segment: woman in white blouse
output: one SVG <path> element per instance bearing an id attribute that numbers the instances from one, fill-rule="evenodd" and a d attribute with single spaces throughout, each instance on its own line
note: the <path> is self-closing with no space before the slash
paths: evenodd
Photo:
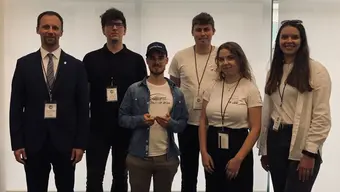
<path id="1" fill-rule="evenodd" d="M 257 87 L 253 81 L 249 65 L 246 57 L 241 47 L 236 42 L 228 42 L 221 45 L 217 51 L 216 62 L 218 70 L 218 78 L 203 94 L 203 102 L 199 130 L 200 148 L 205 171 L 206 185 L 206 192 L 238 191 L 249 192 L 253 192 L 253 156 L 252 149 L 258 138 L 260 131 L 262 102 L 260 93 Z"/>
<path id="2" fill-rule="evenodd" d="M 260 151 L 262 165 L 265 170 L 270 171 L 274 190 L 274 192 L 310 192 L 318 174 L 321 162 L 321 152 L 322 146 L 328 135 L 331 126 L 330 107 L 329 102 L 331 91 L 331 81 L 327 70 L 323 65 L 309 58 L 309 50 L 304 26 L 300 20 L 283 21 L 278 33 L 273 57 L 265 88 L 265 94 L 263 106 L 262 123 L 261 135 L 258 144 Z"/>

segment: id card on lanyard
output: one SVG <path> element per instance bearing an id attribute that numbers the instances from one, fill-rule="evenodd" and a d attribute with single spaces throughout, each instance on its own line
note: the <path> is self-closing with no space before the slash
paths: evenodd
<path id="1" fill-rule="evenodd" d="M 218 148 L 221 149 L 229 149 L 229 134 L 225 132 L 224 133 L 224 129 L 223 131 L 218 133 Z"/>
<path id="2" fill-rule="evenodd" d="M 218 148 L 221 149 L 229 149 L 229 135 L 226 127 L 224 127 L 224 121 L 226 110 L 237 88 L 241 79 L 239 79 L 236 85 L 223 110 L 223 106 L 224 90 L 224 86 L 225 82 L 223 80 L 221 99 L 221 115 L 222 129 L 218 134 Z"/>
<path id="3" fill-rule="evenodd" d="M 56 103 L 48 102 L 46 103 L 45 104 L 44 118 L 46 119 L 55 119 L 57 116 L 57 105 Z"/>
<path id="4" fill-rule="evenodd" d="M 201 85 L 206 69 L 207 65 L 209 61 L 210 57 L 213 47 L 211 46 L 209 54 L 205 64 L 205 66 L 200 79 L 199 80 L 198 71 L 196 55 L 196 50 L 194 45 L 193 50 L 194 48 L 194 54 L 195 64 L 196 74 L 198 85 L 198 90 L 197 94 L 194 98 L 193 103 L 193 109 L 196 110 L 200 110 L 202 109 L 203 99 L 201 95 L 200 96 L 200 91 Z"/>
<path id="5" fill-rule="evenodd" d="M 57 102 L 53 101 L 53 96 L 52 92 L 54 85 L 56 79 L 54 73 L 48 75 L 53 75 L 53 77 L 49 77 L 47 74 L 47 72 L 45 69 L 44 63 L 42 61 L 43 70 L 46 80 L 45 82 L 48 90 L 49 100 L 45 102 L 44 109 L 44 119 L 56 119 L 57 117 Z"/>
<path id="6" fill-rule="evenodd" d="M 114 85 L 114 81 L 112 76 L 111 78 L 110 87 L 109 85 L 106 89 L 106 97 L 107 102 L 116 102 L 118 101 L 117 86 Z"/>

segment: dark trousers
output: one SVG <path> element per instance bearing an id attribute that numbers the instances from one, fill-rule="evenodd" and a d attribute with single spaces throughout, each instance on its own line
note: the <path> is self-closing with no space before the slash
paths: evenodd
<path id="1" fill-rule="evenodd" d="M 40 151 L 32 153 L 28 150 L 26 150 L 27 159 L 24 168 L 25 168 L 27 187 L 27 192 L 48 192 L 48 187 L 49 177 L 51 169 L 51 165 L 53 166 L 53 170 L 55 177 L 55 184 L 58 192 L 73 192 L 74 190 L 75 170 L 75 166 L 72 165 L 73 161 L 71 161 L 71 151 L 67 152 L 61 152 L 56 149 L 50 142 L 46 142 L 44 146 Z"/>
<path id="2" fill-rule="evenodd" d="M 205 171 L 206 185 L 206 192 L 253 192 L 253 152 L 251 151 L 246 157 L 243 161 L 239 170 L 237 177 L 233 179 L 228 179 L 226 172 L 226 166 L 229 160 L 233 158 L 238 152 L 242 146 L 245 140 L 248 135 L 248 129 L 231 129 L 225 128 L 209 127 L 207 134 L 207 150 L 210 156 L 212 157 L 214 165 L 214 172 L 211 174 Z M 220 149 L 218 146 L 218 133 L 224 130 L 228 134 L 229 138 L 229 149 Z"/>
<path id="3" fill-rule="evenodd" d="M 172 185 L 174 177 L 178 170 L 179 160 L 177 156 L 167 159 L 167 155 L 158 156 L 154 157 L 142 158 L 131 155 L 128 155 L 126 161 L 129 172 L 130 183 L 131 187 L 131 192 L 149 192 L 151 180 L 152 176 L 153 178 L 154 192 L 171 192 Z"/>
<path id="4" fill-rule="evenodd" d="M 197 190 L 197 180 L 199 164 L 199 143 L 198 130 L 198 126 L 191 125 L 187 125 L 186 129 L 181 133 L 178 134 L 179 146 L 181 154 L 180 157 L 180 164 L 182 176 L 181 183 L 181 192 L 196 192 Z"/>
<path id="5" fill-rule="evenodd" d="M 128 186 L 127 181 L 126 158 L 131 134 L 128 129 L 120 128 L 118 129 L 122 129 L 118 132 L 113 134 L 93 133 L 91 134 L 88 148 L 86 152 L 87 179 L 86 188 L 86 192 L 101 192 L 106 191 L 103 188 L 103 182 L 107 160 L 109 154 L 111 149 L 112 159 L 112 183 L 110 191 L 113 192 L 127 192 Z"/>
<path id="6" fill-rule="evenodd" d="M 299 161 L 288 160 L 291 139 L 292 133 L 292 125 L 282 125 L 278 131 L 274 131 L 271 124 L 268 131 L 267 150 L 269 169 L 270 172 L 274 190 L 274 192 L 311 192 L 313 186 L 316 178 L 320 169 L 321 159 L 320 154 L 315 160 L 315 164 L 313 172 L 313 176 L 308 180 L 303 182 L 299 180 L 299 173 L 297 170 L 298 164 L 299 166 Z"/>

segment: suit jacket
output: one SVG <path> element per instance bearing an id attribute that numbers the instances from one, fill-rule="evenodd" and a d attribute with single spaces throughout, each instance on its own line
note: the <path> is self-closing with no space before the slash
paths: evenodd
<path id="1" fill-rule="evenodd" d="M 52 92 L 52 100 L 57 103 L 57 118 L 53 119 L 44 119 L 45 104 L 49 99 L 49 93 L 42 66 L 41 53 L 39 49 L 38 51 L 27 55 L 17 60 L 16 68 L 13 76 L 10 106 L 10 131 L 12 150 L 23 148 L 32 153 L 39 151 L 46 142 L 52 143 L 56 149 L 62 152 L 70 152 L 72 148 L 85 149 L 88 140 L 89 130 L 89 98 L 86 71 L 81 61 L 61 51 L 58 68 Z"/>

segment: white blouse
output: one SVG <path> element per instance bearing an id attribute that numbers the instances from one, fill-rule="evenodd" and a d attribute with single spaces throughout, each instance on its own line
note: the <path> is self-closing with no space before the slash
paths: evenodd
<path id="1" fill-rule="evenodd" d="M 310 83 L 314 91 L 302 93 L 298 93 L 295 110 L 293 121 L 293 129 L 289 155 L 289 159 L 294 160 L 300 160 L 302 156 L 302 150 L 305 150 L 315 154 L 319 152 L 322 153 L 322 146 L 328 135 L 331 127 L 330 99 L 331 91 L 331 80 L 327 69 L 320 63 L 310 59 L 310 68 L 311 74 Z M 259 155 L 267 155 L 267 139 L 268 127 L 274 107 L 273 104 L 273 100 L 269 95 L 265 95 L 262 111 L 262 122 L 260 138 L 259 138 L 257 146 L 259 149 Z"/>

